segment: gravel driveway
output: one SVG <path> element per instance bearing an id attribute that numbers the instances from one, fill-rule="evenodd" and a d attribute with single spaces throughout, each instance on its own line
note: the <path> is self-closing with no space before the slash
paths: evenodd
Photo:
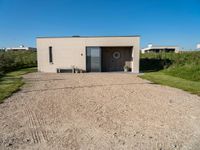
<path id="1" fill-rule="evenodd" d="M 59 149 L 97 149 L 101 150 L 112 149 L 157 150 L 195 149 L 200 150 L 200 97 L 188 93 L 177 89 L 154 84 L 139 78 L 135 75 L 131 74 L 116 73 L 82 74 L 53 74 L 33 73 L 24 76 L 27 84 L 18 92 L 9 98 L 2 104 L 0 104 L 0 149 L 50 149 L 54 150 Z"/>

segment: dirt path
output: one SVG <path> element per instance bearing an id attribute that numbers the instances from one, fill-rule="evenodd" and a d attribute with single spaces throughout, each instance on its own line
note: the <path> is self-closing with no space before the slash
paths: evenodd
<path id="1" fill-rule="evenodd" d="M 157 149 L 160 150 L 193 149 L 200 150 L 200 97 L 173 88 L 152 84 L 131 74 L 110 73 L 94 74 L 51 74 L 33 73 L 25 76 L 26 84 L 21 91 L 8 98 L 4 103 L 0 105 L 0 149 L 53 149 L 101 149 L 116 149 L 153 150 Z"/>

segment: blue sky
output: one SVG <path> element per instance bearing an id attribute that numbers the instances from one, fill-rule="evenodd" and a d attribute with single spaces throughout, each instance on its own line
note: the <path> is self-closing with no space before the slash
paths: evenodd
<path id="1" fill-rule="evenodd" d="M 141 35 L 141 47 L 145 47 L 149 42 L 158 45 L 178 45 L 187 49 L 194 49 L 197 43 L 200 42 L 200 0 L 0 0 L 0 47 L 4 47 L 17 46 L 23 44 L 29 46 L 35 46 L 35 38 L 38 36 L 60 36 L 83 35 Z"/>

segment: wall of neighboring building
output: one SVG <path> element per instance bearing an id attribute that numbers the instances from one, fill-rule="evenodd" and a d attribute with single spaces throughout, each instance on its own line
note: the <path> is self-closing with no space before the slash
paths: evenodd
<path id="1" fill-rule="evenodd" d="M 200 49 L 200 44 L 197 44 L 197 49 Z"/>
<path id="2" fill-rule="evenodd" d="M 70 37 L 64 37 L 62 38 L 37 38 L 37 44 L 38 66 L 38 70 L 42 72 L 56 72 L 57 67 L 58 68 L 70 68 L 73 66 L 75 66 L 81 69 L 86 70 L 86 47 L 89 46 L 133 46 L 133 51 L 132 55 L 133 59 L 132 67 L 134 68 L 132 72 L 138 73 L 139 71 L 139 57 L 140 41 L 140 37 Z M 53 63 L 49 63 L 49 47 L 52 46 L 53 59 Z"/>
<path id="3" fill-rule="evenodd" d="M 146 48 L 141 49 L 141 53 L 145 54 L 143 53 L 156 52 L 154 53 L 163 52 L 173 52 L 178 53 L 179 51 L 179 47 L 171 46 L 151 46 L 153 45 L 149 46 Z"/>
<path id="4" fill-rule="evenodd" d="M 18 47 L 14 48 L 6 48 L 5 51 L 37 51 L 37 49 L 32 47 Z"/>

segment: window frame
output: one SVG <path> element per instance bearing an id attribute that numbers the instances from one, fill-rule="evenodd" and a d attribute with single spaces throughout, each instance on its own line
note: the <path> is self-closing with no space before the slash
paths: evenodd
<path id="1" fill-rule="evenodd" d="M 53 50 L 52 46 L 49 46 L 49 63 L 52 64 L 53 64 Z"/>

